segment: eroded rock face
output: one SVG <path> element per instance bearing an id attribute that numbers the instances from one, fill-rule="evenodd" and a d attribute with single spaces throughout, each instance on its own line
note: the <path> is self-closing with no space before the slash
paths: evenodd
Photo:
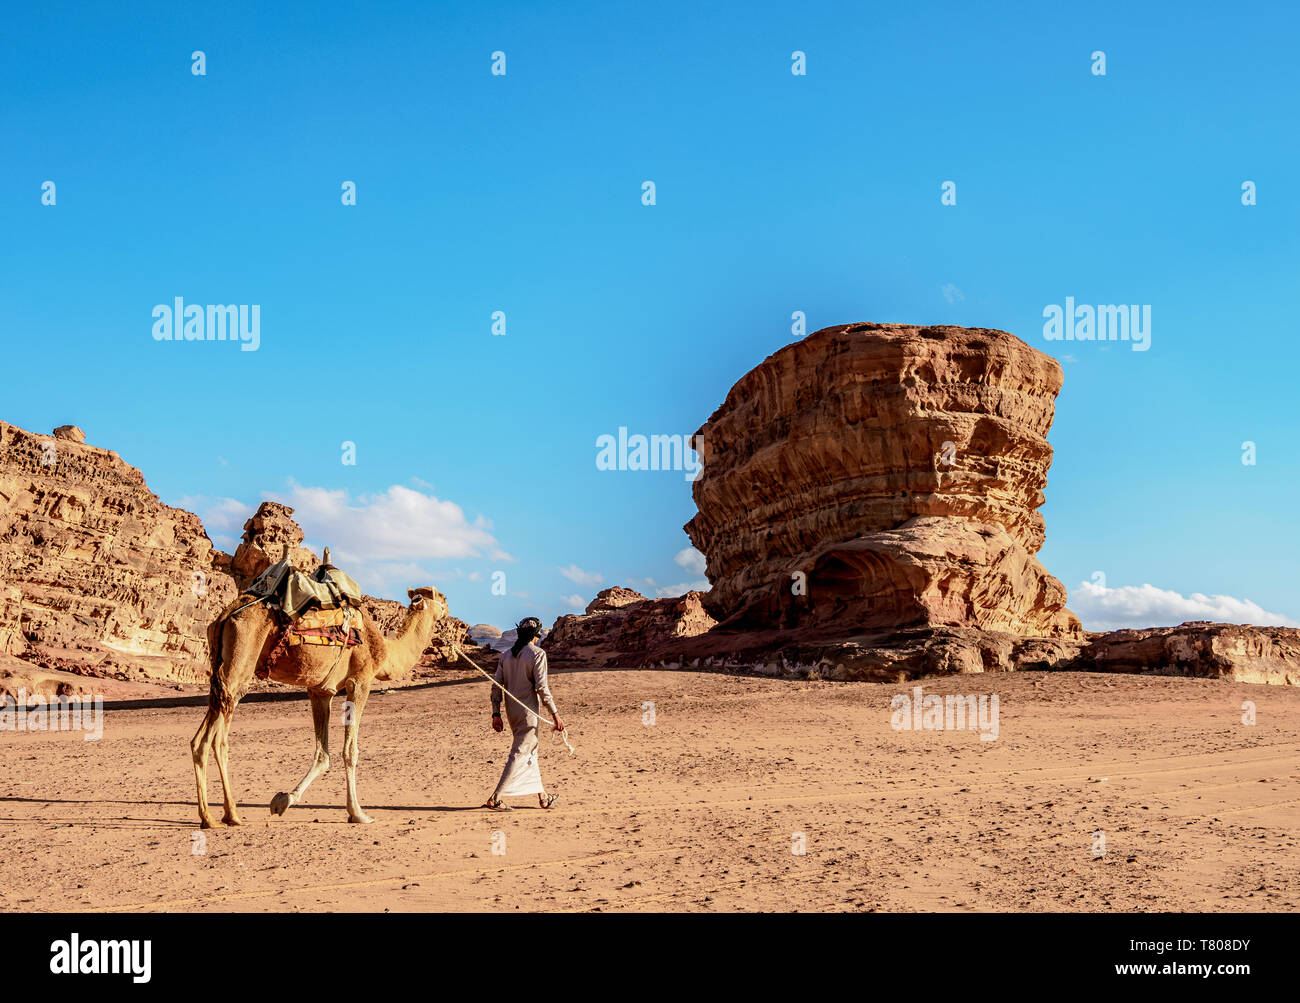
<path id="1" fill-rule="evenodd" d="M 586 607 L 584 612 L 591 614 L 602 611 L 616 609 L 636 603 L 646 601 L 647 597 L 632 589 L 620 586 L 614 586 L 600 591 Z"/>
<path id="2" fill-rule="evenodd" d="M 280 503 L 267 501 L 261 503 L 254 515 L 245 522 L 243 536 L 231 561 L 231 571 L 240 590 L 247 588 L 267 567 L 281 560 L 287 544 L 292 567 L 307 573 L 314 571 L 321 563 L 312 552 L 302 547 L 304 532 L 293 519 L 293 509 Z"/>
<path id="3" fill-rule="evenodd" d="M 1273 685 L 1300 685 L 1300 629 L 1189 621 L 1177 627 L 1158 627 L 1087 635 L 1085 639 L 1028 637 L 967 627 L 923 626 L 862 634 L 849 638 L 821 642 L 796 632 L 772 630 L 710 633 L 651 649 L 637 665 L 712 668 L 784 677 L 899 682 L 940 675 L 1020 671 L 1079 671 L 1169 675 Z"/>
<path id="4" fill-rule="evenodd" d="M 224 569 L 225 556 L 215 551 L 196 515 L 162 504 L 146 485 L 141 472 L 110 451 L 84 444 L 80 431 L 46 438 L 0 421 L 0 635 L 7 652 L 53 668 L 82 662 L 102 673 L 195 681 L 207 678 L 206 624 L 236 593 Z"/>
<path id="5" fill-rule="evenodd" d="M 1300 629 L 1229 624 L 1194 621 L 1179 626 L 1116 631 L 1091 636 L 1078 661 L 1069 667 L 1086 670 L 1214 678 L 1241 682 L 1300 686 Z"/>
<path id="6" fill-rule="evenodd" d="M 1040 507 L 1052 452 L 1046 440 L 1063 375 L 1056 361 L 1004 331 L 859 323 L 824 329 L 775 353 L 739 381 L 699 433 L 705 465 L 692 490 L 699 512 L 684 528 L 707 560 L 707 607 L 727 628 L 800 630 L 804 640 L 919 625 L 969 627 L 1018 635 L 1083 638 L 1078 619 L 1065 608 L 1066 590 L 1033 558 L 1045 539 Z"/>
<path id="7" fill-rule="evenodd" d="M 558 663 L 569 662 L 605 667 L 636 665 L 642 664 L 650 651 L 708 632 L 717 623 L 704 607 L 701 593 L 692 591 L 675 598 L 651 599 L 623 586 L 602 590 L 588 605 L 586 614 L 559 616 L 542 645 L 551 660 Z"/>
<path id="8" fill-rule="evenodd" d="M 469 627 L 469 638 L 476 643 L 482 645 L 495 647 L 502 637 L 502 630 L 490 624 L 477 624 Z"/>

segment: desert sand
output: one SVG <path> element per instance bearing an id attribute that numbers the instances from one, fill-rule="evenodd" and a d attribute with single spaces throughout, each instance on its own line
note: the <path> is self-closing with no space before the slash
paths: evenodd
<path id="1" fill-rule="evenodd" d="M 339 715 L 330 736 L 335 765 L 284 818 L 271 818 L 267 804 L 305 772 L 312 747 L 308 703 L 297 691 L 240 705 L 233 724 L 230 759 L 245 825 L 199 833 L 188 744 L 203 714 L 199 695 L 109 704 L 99 743 L 74 733 L 4 732 L 0 739 L 0 907 L 8 911 L 788 911 L 1289 911 L 1300 907 L 1300 690 L 1206 680 L 1058 672 L 969 675 L 924 681 L 926 694 L 999 694 L 999 738 L 983 742 L 974 731 L 894 731 L 889 699 L 915 685 L 766 679 L 692 671 L 557 671 L 552 684 L 579 755 L 543 740 L 542 777 L 562 798 L 549 813 L 520 798 L 511 814 L 476 810 L 496 780 L 509 740 L 488 730 L 488 683 L 468 672 L 445 672 L 437 682 L 372 695 L 362 733 L 361 802 L 376 822 L 367 826 L 346 822 Z M 1256 704 L 1257 724 L 1242 724 L 1244 701 Z M 1098 831 L 1105 834 L 1105 856 L 1093 855 Z M 648 701 L 654 704 L 654 726 L 643 724 Z M 209 795 L 220 799 L 214 770 Z"/>

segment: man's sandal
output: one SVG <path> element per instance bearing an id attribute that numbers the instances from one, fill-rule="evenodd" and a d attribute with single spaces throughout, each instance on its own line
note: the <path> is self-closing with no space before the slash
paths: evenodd
<path id="1" fill-rule="evenodd" d="M 514 810 L 512 808 L 501 801 L 489 799 L 482 807 L 490 810 L 502 812 Z"/>
<path id="2" fill-rule="evenodd" d="M 558 793 L 553 793 L 549 794 L 539 794 L 539 804 L 542 809 L 549 809 L 555 802 L 558 798 Z"/>

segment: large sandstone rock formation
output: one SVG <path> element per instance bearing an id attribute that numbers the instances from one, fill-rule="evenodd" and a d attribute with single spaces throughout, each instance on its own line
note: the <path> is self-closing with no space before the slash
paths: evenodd
<path id="1" fill-rule="evenodd" d="M 824 329 L 778 351 L 736 382 L 723 404 L 697 433 L 705 464 L 692 489 L 699 512 L 684 528 L 707 560 L 707 606 L 729 629 L 799 629 L 804 637 L 831 637 L 921 625 L 971 627 L 1016 635 L 1082 638 L 1079 620 L 1065 608 L 1066 589 L 1034 559 L 1044 540 L 1043 493 L 1052 452 L 1046 440 L 1063 374 L 1057 362 L 1004 331 L 856 323 Z"/>
<path id="2" fill-rule="evenodd" d="M 141 472 L 110 451 L 85 444 L 80 428 L 62 426 L 55 437 L 36 435 L 0 421 L 0 638 L 5 652 L 54 669 L 79 664 L 100 673 L 197 681 L 207 678 L 206 624 L 236 592 L 227 572 L 229 558 L 214 549 L 196 515 L 161 503 L 146 485 Z"/>
<path id="3" fill-rule="evenodd" d="M 568 615 L 558 618 L 542 645 L 551 660 L 558 664 L 569 662 L 602 667 L 637 665 L 664 647 L 707 632 L 717 623 L 704 608 L 701 593 L 692 591 L 675 598 L 650 599 L 631 589 L 616 586 L 600 592 L 586 607 L 585 615 Z"/>

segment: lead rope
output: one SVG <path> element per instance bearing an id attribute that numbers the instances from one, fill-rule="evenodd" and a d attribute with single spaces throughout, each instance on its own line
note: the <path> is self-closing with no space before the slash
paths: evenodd
<path id="1" fill-rule="evenodd" d="M 525 705 L 492 676 L 487 673 L 475 663 L 453 642 L 452 647 L 454 652 L 480 674 L 528 713 L 533 714 L 550 723 L 554 732 L 554 721 L 542 714 L 540 710 L 535 711 Z M 557 733 L 570 755 L 575 755 L 576 751 L 569 741 L 567 735 L 567 727 Z"/>

